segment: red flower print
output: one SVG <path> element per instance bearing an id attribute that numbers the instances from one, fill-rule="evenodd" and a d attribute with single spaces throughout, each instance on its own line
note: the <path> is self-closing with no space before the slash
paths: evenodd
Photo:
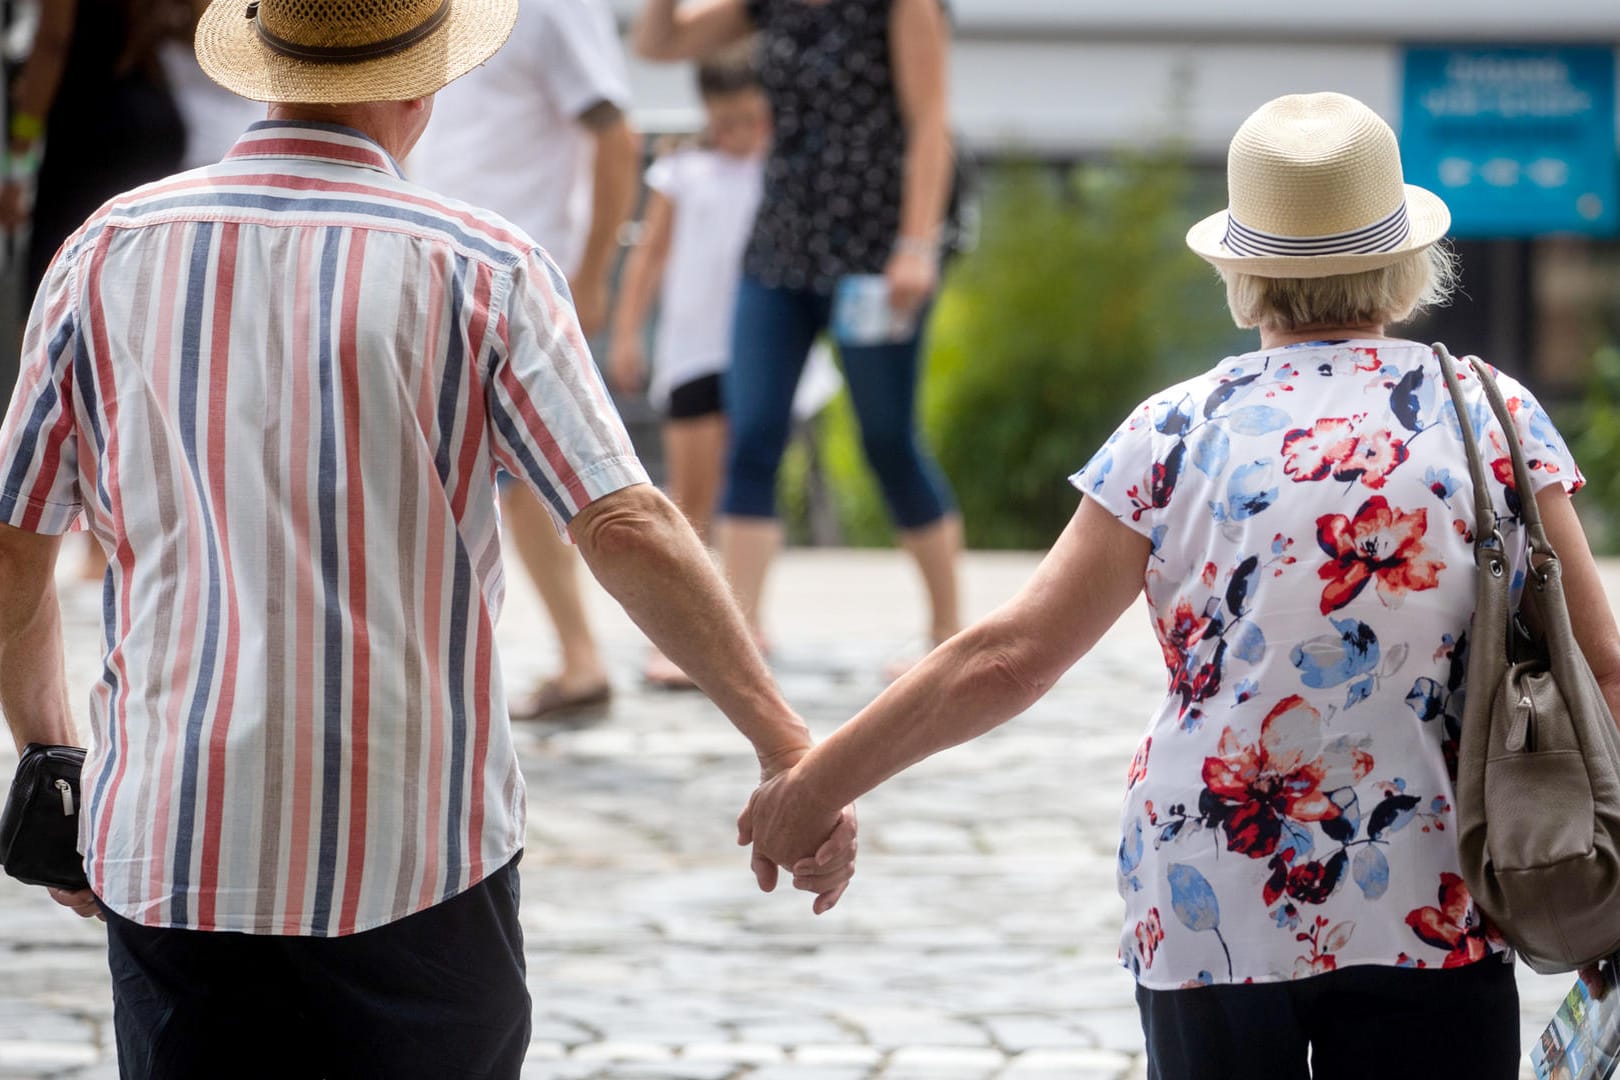
<path id="1" fill-rule="evenodd" d="M 1337 465 L 1348 461 L 1355 450 L 1357 439 L 1352 421 L 1344 418 L 1322 418 L 1308 429 L 1295 429 L 1288 432 L 1283 438 L 1284 472 L 1297 482 L 1318 481 L 1326 478 Z"/>
<path id="2" fill-rule="evenodd" d="M 1339 817 L 1342 811 L 1328 793 L 1357 783 L 1371 771 L 1374 760 L 1357 741 L 1344 737 L 1325 740 L 1319 712 L 1297 695 L 1283 699 L 1265 716 L 1258 744 L 1244 746 L 1229 726 L 1222 734 L 1217 755 L 1205 758 L 1202 774 L 1206 789 L 1200 804 L 1226 834 L 1228 850 L 1255 858 L 1267 858 L 1277 849 L 1285 819 L 1298 823 L 1319 822 Z"/>
<path id="3" fill-rule="evenodd" d="M 1399 608 L 1407 592 L 1436 588 L 1444 562 L 1426 557 L 1424 538 L 1427 526 L 1426 509 L 1406 512 L 1390 508 L 1383 496 L 1373 496 L 1363 503 L 1352 520 L 1341 514 L 1324 515 L 1317 520 L 1317 543 L 1331 559 L 1317 570 L 1320 578 L 1326 581 L 1319 608 L 1324 615 L 1347 605 L 1358 596 L 1369 582 L 1374 582 L 1380 599 L 1387 608 Z"/>
<path id="4" fill-rule="evenodd" d="M 1146 777 L 1149 756 L 1153 739 L 1149 735 L 1137 749 L 1130 766 L 1127 778 L 1127 792 L 1140 781 Z"/>
<path id="5" fill-rule="evenodd" d="M 1364 431 L 1358 425 L 1367 418 L 1363 414 L 1348 418 L 1321 418 L 1310 429 L 1293 429 L 1283 438 L 1284 472 L 1298 482 L 1320 481 L 1331 475 L 1333 479 L 1349 483 L 1357 480 L 1370 489 L 1380 489 L 1391 472 L 1409 457 L 1405 442 L 1386 429 Z"/>
<path id="6" fill-rule="evenodd" d="M 1462 966 L 1483 959 L 1488 953 L 1489 933 L 1482 920 L 1476 923 L 1471 917 L 1472 901 L 1465 884 L 1458 875 L 1447 872 L 1441 875 L 1439 893 L 1439 907 L 1424 907 L 1413 910 L 1406 917 L 1406 921 L 1420 940 L 1434 947 L 1448 950 L 1442 966 L 1448 968 Z"/>
<path id="7" fill-rule="evenodd" d="M 1192 649 L 1202 638 L 1209 626 L 1211 620 L 1206 616 L 1196 614 L 1190 603 L 1185 599 L 1177 601 L 1172 620 L 1156 619 L 1157 634 L 1167 669 L 1174 673 L 1180 673 L 1187 667 L 1189 655 Z"/>
<path id="8" fill-rule="evenodd" d="M 1149 909 L 1146 920 L 1137 921 L 1134 932 L 1137 953 L 1141 960 L 1141 965 L 1143 969 L 1151 968 L 1158 945 L 1165 939 L 1160 913 L 1156 906 Z"/>
<path id="9" fill-rule="evenodd" d="M 1355 922 L 1342 922 L 1329 928 L 1329 919 L 1319 916 L 1314 919 L 1311 931 L 1296 933 L 1296 940 L 1309 945 L 1310 950 L 1307 954 L 1297 957 L 1293 977 L 1302 978 L 1336 970 L 1336 953 L 1347 946 L 1355 929 Z"/>

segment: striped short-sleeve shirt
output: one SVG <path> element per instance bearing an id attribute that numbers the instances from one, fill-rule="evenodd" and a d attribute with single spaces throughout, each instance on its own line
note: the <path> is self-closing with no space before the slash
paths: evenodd
<path id="1" fill-rule="evenodd" d="M 64 245 L 42 287 L 28 324 L 20 381 L 0 435 L 0 522 L 39 533 L 63 533 L 82 518 L 111 559 L 104 592 L 105 665 L 93 692 L 80 841 L 92 887 L 111 909 L 144 925 L 314 936 L 350 934 L 401 918 L 459 893 L 506 863 L 523 843 L 524 789 L 511 740 L 493 631 L 504 594 L 494 476 L 501 467 L 533 486 L 561 524 L 600 496 L 647 481 L 581 336 L 561 273 L 534 242 L 500 218 L 408 184 L 386 152 L 359 132 L 319 124 L 255 124 L 222 163 L 149 185 L 111 201 Z"/>

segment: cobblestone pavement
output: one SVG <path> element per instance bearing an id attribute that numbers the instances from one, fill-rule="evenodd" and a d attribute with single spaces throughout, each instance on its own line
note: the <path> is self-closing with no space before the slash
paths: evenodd
<path id="1" fill-rule="evenodd" d="M 1113 887 L 1117 805 L 1127 762 L 1161 682 L 1157 649 L 1141 612 L 1133 612 L 1029 715 L 976 743 L 923 764 L 862 804 L 863 856 L 859 878 L 835 913 L 814 919 L 803 893 L 759 894 L 734 843 L 734 819 L 754 775 L 746 744 L 702 698 L 639 689 L 640 637 L 605 596 L 593 598 L 621 692 L 602 724 L 563 733 L 519 732 L 530 797 L 523 912 L 535 1019 L 526 1077 L 698 1080 L 1035 1080 L 1125 1080 L 1146 1075 L 1130 980 L 1114 963 L 1119 903 Z M 892 553 L 796 552 L 782 560 L 773 598 L 776 669 L 789 697 L 823 735 L 876 693 L 884 661 L 903 652 L 921 600 L 908 568 Z M 115 1078 L 103 934 L 34 891 L 0 878 L 0 1077 Z M 511 681 L 518 686 L 545 670 L 554 651 L 531 592 L 517 584 L 500 632 Z M 64 585 L 74 700 L 81 701 L 97 666 L 96 587 Z M 967 564 L 968 610 L 981 614 L 1011 594 L 1035 563 L 1029 555 L 974 555 Z M 1537 978 L 1521 968 L 1524 1045 L 1540 1031 L 1571 978 Z M 7 741 L 0 768 L 8 776 L 15 763 Z"/>

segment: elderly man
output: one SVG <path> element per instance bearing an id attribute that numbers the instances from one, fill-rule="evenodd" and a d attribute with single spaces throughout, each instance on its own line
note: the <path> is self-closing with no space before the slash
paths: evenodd
<path id="1" fill-rule="evenodd" d="M 272 107 L 221 163 L 116 197 L 67 241 L 48 274 L 29 322 L 21 379 L 0 442 L 0 700 L 16 742 L 73 743 L 52 570 L 60 536 L 82 516 L 110 557 L 103 674 L 94 692 L 80 841 L 91 890 L 56 899 L 107 921 L 123 1077 L 258 1076 L 515 1077 L 530 1025 L 517 896 L 525 801 L 493 639 L 502 592 L 494 475 L 500 466 L 534 488 L 608 590 L 751 740 L 768 775 L 806 751 L 807 731 L 777 692 L 723 584 L 679 513 L 647 483 L 592 364 L 557 266 L 505 220 L 406 183 L 396 167 L 427 125 L 434 91 L 492 55 L 513 25 L 515 0 L 216 0 L 198 29 L 198 56 L 213 79 Z M 830 818 L 826 868 L 797 882 L 830 907 L 852 873 L 853 826 Z"/>

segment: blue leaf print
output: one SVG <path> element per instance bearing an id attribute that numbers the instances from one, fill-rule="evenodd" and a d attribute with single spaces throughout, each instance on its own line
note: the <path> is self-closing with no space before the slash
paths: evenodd
<path id="1" fill-rule="evenodd" d="M 1282 821 L 1282 834 L 1275 853 L 1277 857 L 1288 863 L 1306 861 L 1314 851 L 1314 838 L 1309 828 L 1285 817 Z"/>
<path id="2" fill-rule="evenodd" d="M 1457 491 L 1457 483 L 1448 469 L 1430 466 L 1426 470 L 1424 482 L 1435 495 L 1449 504 L 1449 499 Z"/>
<path id="3" fill-rule="evenodd" d="M 1290 655 L 1291 662 L 1300 672 L 1304 685 L 1319 689 L 1335 686 L 1371 672 L 1377 667 L 1380 657 L 1380 647 L 1374 632 L 1367 624 L 1352 619 L 1330 619 L 1338 634 L 1314 638 L 1295 646 Z"/>
<path id="4" fill-rule="evenodd" d="M 1437 681 L 1429 677 L 1419 677 L 1405 698 L 1407 704 L 1422 721 L 1429 721 L 1438 717 L 1444 712 L 1445 691 Z"/>
<path id="5" fill-rule="evenodd" d="M 1469 416 L 1473 431 L 1477 433 L 1487 431 L 1489 407 L 1483 402 L 1469 404 Z M 1442 410 L 1442 415 L 1450 432 L 1460 440 L 1463 436 L 1454 403 L 1448 398 Z"/>
<path id="6" fill-rule="evenodd" d="M 1205 877 L 1194 867 L 1184 864 L 1171 864 L 1167 876 L 1171 888 L 1173 909 L 1184 926 L 1196 932 L 1218 930 L 1220 922 L 1219 906 L 1215 893 Z"/>
<path id="7" fill-rule="evenodd" d="M 1386 857 L 1377 845 L 1365 845 L 1358 852 L 1352 864 L 1352 875 L 1353 879 L 1367 900 L 1377 900 L 1386 893 L 1389 883 L 1389 865 Z"/>
<path id="8" fill-rule="evenodd" d="M 1221 406 L 1230 400 L 1236 400 L 1245 395 L 1262 373 L 1258 371 L 1223 382 L 1212 391 L 1206 400 L 1202 411 L 1206 418 L 1212 417 Z"/>
<path id="9" fill-rule="evenodd" d="M 1233 411 L 1228 418 L 1232 430 L 1240 434 L 1255 436 L 1269 434 L 1291 425 L 1292 421 L 1289 414 L 1275 407 L 1259 405 L 1240 408 Z"/>
<path id="10" fill-rule="evenodd" d="M 1143 829 L 1140 818 L 1132 821 L 1132 830 L 1129 836 L 1122 838 L 1118 853 L 1119 874 L 1122 880 L 1130 885 L 1133 891 L 1140 891 L 1142 887 L 1135 875 L 1144 853 Z"/>
<path id="11" fill-rule="evenodd" d="M 1168 531 L 1168 526 L 1161 524 L 1153 527 L 1150 536 L 1151 552 L 1157 554 L 1161 547 Z"/>
<path id="12" fill-rule="evenodd" d="M 1388 796 L 1375 807 L 1369 823 L 1368 836 L 1375 839 L 1398 832 L 1412 820 L 1422 800 L 1416 796 L 1402 794 Z"/>
<path id="13" fill-rule="evenodd" d="M 1154 407 L 1154 427 L 1162 434 L 1176 436 L 1184 434 L 1191 427 L 1194 406 L 1189 396 L 1184 395 L 1179 401 L 1173 404 L 1166 402 L 1159 402 Z"/>
<path id="14" fill-rule="evenodd" d="M 1225 601 L 1228 609 L 1234 617 L 1241 617 L 1247 609 L 1247 602 L 1255 584 L 1255 575 L 1259 562 L 1258 556 L 1251 555 L 1246 558 L 1233 570 L 1225 596 Z"/>
<path id="15" fill-rule="evenodd" d="M 1105 480 L 1113 468 L 1113 454 L 1106 444 L 1096 452 L 1091 460 L 1076 476 L 1090 476 L 1089 490 L 1093 493 L 1100 491 Z"/>
<path id="16" fill-rule="evenodd" d="M 1249 623 L 1243 626 L 1239 632 L 1233 652 L 1237 658 L 1249 663 L 1259 663 L 1263 658 L 1267 647 L 1263 632 L 1257 624 Z"/>
<path id="17" fill-rule="evenodd" d="M 1426 425 L 1423 418 L 1433 397 L 1433 388 L 1426 378 L 1423 368 L 1419 367 L 1407 372 L 1391 391 L 1390 405 L 1392 413 L 1403 426 L 1414 433 L 1423 430 Z"/>
<path id="18" fill-rule="evenodd" d="M 1230 439 L 1219 427 L 1207 426 L 1199 438 L 1194 451 L 1193 462 L 1196 468 L 1212 479 L 1218 477 L 1228 462 L 1230 449 Z"/>
<path id="19" fill-rule="evenodd" d="M 1262 460 L 1243 465 L 1233 470 L 1228 481 L 1229 516 L 1232 520 L 1237 521 L 1253 517 L 1270 507 L 1279 494 L 1277 487 L 1268 487 L 1272 476 L 1272 464 L 1270 460 Z"/>
<path id="20" fill-rule="evenodd" d="M 1347 710 L 1368 699 L 1371 695 L 1375 686 L 1375 678 L 1371 674 L 1353 683 L 1347 690 L 1345 705 Z"/>

